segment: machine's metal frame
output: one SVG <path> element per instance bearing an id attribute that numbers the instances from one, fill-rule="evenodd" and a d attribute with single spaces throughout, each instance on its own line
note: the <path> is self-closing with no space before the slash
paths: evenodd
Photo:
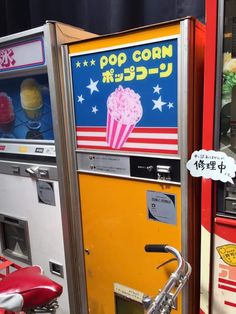
<path id="1" fill-rule="evenodd" d="M 54 134 L 55 141 L 37 141 L 37 146 L 44 145 L 55 145 L 56 153 L 53 157 L 55 160 L 48 164 L 34 159 L 32 163 L 28 158 L 24 160 L 24 154 L 19 155 L 20 161 L 10 161 L 8 157 L 0 161 L 0 172 L 7 174 L 15 174 L 13 169 L 23 163 L 23 169 L 37 165 L 47 167 L 51 175 L 50 179 L 59 180 L 60 198 L 61 204 L 62 226 L 64 239 L 67 279 L 67 283 L 69 292 L 70 310 L 70 314 L 78 314 L 78 309 L 82 306 L 84 297 L 81 283 L 78 279 L 82 277 L 79 274 L 77 257 L 79 251 L 76 240 L 78 236 L 76 221 L 76 214 L 71 206 L 69 187 L 75 185 L 70 183 L 71 176 L 66 165 L 68 156 L 64 140 L 65 135 L 64 128 L 64 112 L 65 108 L 62 82 L 62 70 L 60 46 L 64 43 L 97 36 L 95 34 L 89 33 L 75 27 L 54 21 L 49 21 L 42 26 L 26 31 L 3 37 L 0 40 L 0 47 L 7 42 L 7 44 L 23 40 L 37 36 L 43 36 L 45 45 L 46 64 L 33 69 L 13 70 L 9 73 L 0 73 L 1 79 L 14 77 L 31 74 L 38 74 L 47 73 L 49 83 L 52 113 Z M 23 171 L 23 177 L 29 175 Z M 19 140 L 20 143 L 27 142 Z"/>
<path id="2" fill-rule="evenodd" d="M 222 55 L 223 47 L 223 39 L 224 17 L 224 5 L 225 1 L 218 1 L 218 14 L 217 37 L 217 41 L 216 62 L 217 60 L 216 69 L 216 74 L 215 95 L 215 105 L 216 103 L 215 110 L 214 132 L 214 145 L 215 149 L 219 149 L 220 144 L 219 141 L 220 125 L 220 121 L 221 99 L 221 88 L 222 84 L 221 83 L 222 79 L 223 59 Z"/>
<path id="3" fill-rule="evenodd" d="M 179 68 L 180 75 L 178 93 L 179 91 L 179 136 L 180 140 L 179 149 L 181 161 L 180 167 L 181 179 L 181 222 L 182 226 L 181 230 L 182 234 L 181 238 L 182 238 L 182 254 L 187 260 L 188 254 L 188 232 L 186 226 L 188 226 L 188 196 L 186 192 L 188 189 L 188 175 L 186 167 L 187 160 L 188 144 L 188 135 L 187 131 L 188 117 L 188 100 L 189 88 L 188 83 L 189 61 L 189 50 L 190 46 L 189 42 L 190 38 L 189 30 L 190 26 L 190 22 L 188 19 L 181 22 L 180 23 L 180 56 L 181 59 L 179 63 L 179 67 L 182 67 L 182 73 Z M 185 287 L 183 291 L 185 296 L 182 300 L 183 313 L 188 313 L 189 306 L 188 301 L 188 289 Z M 180 83 L 185 82 L 182 84 Z"/>
<path id="4" fill-rule="evenodd" d="M 227 302 L 223 300 L 226 296 L 223 291 L 217 291 L 217 281 L 219 277 L 217 265 L 219 257 L 223 264 L 223 259 L 218 254 L 216 250 L 219 241 L 227 243 L 235 243 L 235 240 L 230 239 L 233 230 L 226 228 L 234 226 L 234 222 L 231 216 L 227 217 L 224 214 L 216 211 L 221 210 L 221 200 L 219 203 L 219 195 L 224 192 L 219 187 L 220 183 L 208 181 L 203 179 L 202 184 L 202 215 L 205 215 L 202 219 L 202 237 L 201 250 L 202 256 L 201 269 L 201 312 L 205 314 L 213 313 L 216 308 L 221 312 L 223 305 L 225 308 L 225 313 L 228 312 L 227 307 Z M 220 116 L 222 105 L 222 81 L 223 59 L 224 31 L 225 0 L 213 0 L 215 1 L 206 0 L 206 15 L 208 23 L 206 46 L 207 52 L 205 59 L 206 66 L 204 108 L 205 114 L 203 121 L 203 127 L 205 127 L 205 133 L 203 136 L 203 148 L 210 150 L 220 150 Z M 222 306 L 218 301 L 218 296 L 223 296 Z M 233 307 L 229 307 L 229 312 L 233 311 Z M 225 237 L 220 231 L 222 227 Z"/>
<path id="5" fill-rule="evenodd" d="M 188 196 L 186 192 L 188 189 L 188 175 L 186 167 L 188 147 L 188 136 L 187 132 L 188 122 L 188 114 L 189 88 L 188 82 L 189 74 L 189 49 L 192 42 L 190 26 L 191 21 L 187 18 L 180 21 L 180 34 L 178 37 L 178 102 L 179 106 L 178 113 L 178 125 L 179 129 L 178 133 L 179 139 L 179 155 L 175 157 L 171 156 L 166 158 L 171 158 L 180 159 L 181 161 L 182 213 L 182 253 L 185 258 L 188 256 L 188 246 L 187 242 L 188 236 L 186 225 L 188 225 Z M 81 291 L 84 300 L 86 300 L 86 282 L 84 274 L 84 263 L 81 218 L 80 198 L 77 179 L 75 175 L 77 171 L 76 158 L 76 145 L 74 133 L 74 116 L 73 109 L 72 88 L 71 77 L 70 58 L 67 45 L 62 45 L 62 53 L 64 69 L 64 83 L 66 94 L 66 101 L 68 107 L 64 106 L 64 143 L 60 147 L 64 147 L 68 157 L 68 161 L 62 168 L 66 167 L 69 178 L 67 188 L 68 194 L 71 198 L 70 202 L 71 214 L 73 213 L 74 219 L 72 228 L 77 227 L 77 243 L 75 246 L 78 250 L 77 261 L 80 269 L 80 273 Z M 182 301 L 183 313 L 188 313 L 189 306 L 188 301 L 188 289 L 185 287 L 184 292 L 185 296 Z M 88 314 L 87 307 L 84 303 L 81 309 L 81 314 Z M 155 155 L 155 157 L 165 158 L 167 156 L 159 155 Z M 140 156 L 147 156 L 147 154 L 134 154 Z M 104 151 L 101 153 L 109 154 L 113 153 Z M 121 153 L 127 155 L 131 156 L 132 154 Z M 154 157 L 150 153 L 148 157 Z M 128 178 L 135 181 L 135 178 Z M 97 150 L 93 152 L 99 153 Z"/>

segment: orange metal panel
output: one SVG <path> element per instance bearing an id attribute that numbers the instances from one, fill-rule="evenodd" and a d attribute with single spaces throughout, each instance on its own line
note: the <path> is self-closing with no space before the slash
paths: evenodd
<path id="1" fill-rule="evenodd" d="M 115 313 L 114 292 L 114 283 L 118 283 L 143 292 L 150 295 L 155 295 L 167 279 L 171 272 L 176 266 L 175 262 L 168 265 L 157 271 L 156 266 L 167 260 L 170 256 L 166 254 L 157 254 L 145 253 L 144 248 L 145 244 L 150 243 L 167 243 L 181 250 L 181 188 L 178 186 L 137 181 L 99 176 L 80 174 L 79 180 L 82 210 L 83 235 L 84 239 L 84 249 L 88 250 L 89 254 L 85 254 L 88 300 L 90 313 L 95 314 L 107 313 L 111 314 Z M 172 194 L 176 194 L 177 208 L 177 225 L 173 225 L 162 223 L 148 219 L 148 214 L 146 200 L 146 192 L 149 190 Z M 181 301 L 179 296 L 178 309 L 177 313 L 181 313 Z"/>
<path id="2" fill-rule="evenodd" d="M 173 22 L 169 24 L 164 24 L 157 27 L 141 28 L 138 30 L 132 31 L 116 34 L 112 36 L 106 36 L 95 38 L 94 40 L 86 41 L 81 42 L 69 45 L 69 54 L 76 53 L 91 50 L 121 45 L 128 44 L 135 42 L 148 40 L 162 37 L 178 35 L 180 32 L 180 22 L 173 23 Z"/>

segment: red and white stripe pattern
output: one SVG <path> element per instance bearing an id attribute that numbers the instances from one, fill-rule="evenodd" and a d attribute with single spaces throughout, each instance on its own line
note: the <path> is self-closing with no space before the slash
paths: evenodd
<path id="1" fill-rule="evenodd" d="M 219 278 L 218 281 L 218 288 L 228 291 L 230 291 L 236 293 L 236 281 L 229 280 L 227 279 Z"/>
<path id="2" fill-rule="evenodd" d="M 232 293 L 236 293 L 236 281 L 228 280 L 229 279 L 218 278 L 218 288 L 223 290 L 228 291 Z M 225 300 L 224 303 L 226 305 L 231 307 L 236 308 L 236 303 L 234 302 L 229 301 Z M 232 299 L 235 300 L 235 296 L 232 295 Z"/>
<path id="3" fill-rule="evenodd" d="M 120 150 L 125 151 L 139 152 L 158 153 L 177 155 L 178 153 L 178 128 L 175 127 L 171 128 L 140 127 L 136 127 L 132 132 Z M 106 127 L 83 127 L 77 126 L 76 129 L 77 149 L 89 149 L 110 150 L 114 150 L 107 144 L 106 137 Z"/>

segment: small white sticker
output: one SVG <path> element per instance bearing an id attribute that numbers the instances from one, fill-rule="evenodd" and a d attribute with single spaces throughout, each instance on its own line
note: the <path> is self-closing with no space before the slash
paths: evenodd
<path id="1" fill-rule="evenodd" d="M 120 284 L 118 283 L 114 283 L 114 292 L 124 297 L 140 303 L 142 303 L 143 302 L 144 294 L 141 292 L 128 287 Z"/>
<path id="2" fill-rule="evenodd" d="M 151 191 L 147 191 L 147 202 L 148 214 L 148 218 L 156 221 L 174 225 L 176 225 L 176 206 L 175 195 L 170 194 L 166 194 L 159 192 Z"/>
<path id="3" fill-rule="evenodd" d="M 192 153 L 191 158 L 187 163 L 187 168 L 190 172 L 193 177 L 201 177 L 214 180 L 218 180 L 223 182 L 227 182 L 234 183 L 232 179 L 235 177 L 236 167 L 235 161 L 232 157 L 228 156 L 223 152 L 210 150 L 211 151 L 201 150 L 200 151 L 196 151 Z"/>
<path id="4" fill-rule="evenodd" d="M 38 196 L 39 203 L 55 206 L 55 199 L 53 183 L 52 182 L 48 182 L 41 180 L 37 180 L 36 183 L 37 188 Z"/>

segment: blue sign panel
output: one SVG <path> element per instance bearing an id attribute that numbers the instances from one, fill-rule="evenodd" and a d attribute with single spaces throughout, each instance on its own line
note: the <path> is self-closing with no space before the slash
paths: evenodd
<path id="1" fill-rule="evenodd" d="M 178 154 L 178 97 L 177 93 L 178 79 L 178 40 L 174 39 L 146 43 L 102 51 L 85 53 L 71 57 L 71 65 L 77 141 L 77 147 L 84 149 L 115 150 L 141 152 L 150 152 L 174 154 Z"/>

